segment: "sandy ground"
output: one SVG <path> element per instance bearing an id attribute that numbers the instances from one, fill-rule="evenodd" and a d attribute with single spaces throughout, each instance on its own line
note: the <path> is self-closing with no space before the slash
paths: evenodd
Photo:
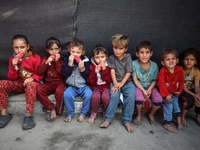
<path id="1" fill-rule="evenodd" d="M 0 150 L 130 150 L 176 150 L 200 150 L 200 127 L 196 123 L 194 119 L 196 115 L 192 112 L 188 112 L 187 119 L 190 127 L 175 134 L 169 132 L 162 127 L 163 123 L 161 114 L 156 114 L 155 118 L 157 119 L 158 124 L 155 126 L 150 125 L 148 120 L 145 114 L 142 115 L 141 124 L 140 126 L 131 125 L 135 128 L 133 133 L 128 133 L 125 128 L 121 123 L 122 114 L 116 114 L 111 125 L 106 129 L 98 128 L 102 121 L 102 117 L 100 114 L 93 125 L 88 124 L 86 121 L 82 123 L 77 122 L 78 114 L 75 115 L 71 123 L 66 123 L 62 120 L 67 116 L 64 114 L 58 119 L 53 122 L 46 122 L 46 115 L 36 115 L 34 116 L 36 124 L 36 127 L 31 130 L 26 131 L 22 130 L 22 124 L 24 116 L 14 115 L 10 123 L 4 128 L 0 130 Z M 172 123 L 173 126 L 176 127 L 176 120 L 174 119 Z M 86 120 L 90 117 L 86 116 Z"/>

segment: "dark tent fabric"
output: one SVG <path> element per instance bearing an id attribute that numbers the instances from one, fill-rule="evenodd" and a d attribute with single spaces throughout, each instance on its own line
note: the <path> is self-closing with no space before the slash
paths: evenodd
<path id="1" fill-rule="evenodd" d="M 45 54 L 45 42 L 49 37 L 53 36 L 59 39 L 62 45 L 63 49 L 66 49 L 66 44 L 74 37 L 76 29 L 75 30 L 76 18 L 77 4 L 77 0 L 27 0 L 1 0 L 0 11 L 0 49 L 1 53 L 0 58 L 0 68 L 1 72 L 0 75 L 0 79 L 6 79 L 8 70 L 8 59 L 12 56 L 13 52 L 12 47 L 12 37 L 16 34 L 23 34 L 27 36 L 31 45 L 37 50 L 41 57 Z"/>
<path id="2" fill-rule="evenodd" d="M 97 43 L 102 43 L 109 51 L 109 55 L 113 53 L 112 46 L 110 42 L 111 36 L 112 36 L 118 33 L 122 33 L 126 35 L 130 38 L 130 44 L 128 52 L 132 54 L 134 60 L 136 58 L 135 54 L 136 46 L 140 41 L 149 40 L 152 44 L 154 53 L 151 59 L 157 62 L 160 68 L 161 67 L 160 58 L 159 60 L 160 51 L 165 48 L 169 48 L 176 49 L 178 52 L 189 47 L 193 47 L 200 50 L 200 20 L 199 16 L 200 12 L 200 0 L 190 0 L 192 1 L 184 0 L 166 0 L 168 1 L 160 0 L 101 0 L 97 1 L 81 0 L 78 8 L 77 25 L 78 30 L 77 37 L 81 37 L 85 41 L 86 49 L 86 54 L 91 58 L 91 51 Z"/>

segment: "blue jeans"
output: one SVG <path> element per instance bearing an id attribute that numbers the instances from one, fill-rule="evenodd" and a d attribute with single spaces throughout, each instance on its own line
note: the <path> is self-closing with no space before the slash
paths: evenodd
<path id="1" fill-rule="evenodd" d="M 105 120 L 109 122 L 112 122 L 113 116 L 114 118 L 115 112 L 116 110 L 120 99 L 120 95 L 121 93 L 123 94 L 124 108 L 124 114 L 122 119 L 123 119 L 122 123 L 124 124 L 126 123 L 130 123 L 131 119 L 132 121 L 132 116 L 134 111 L 135 101 L 135 86 L 132 81 L 125 84 L 124 83 L 123 87 L 121 87 L 120 92 L 117 92 L 111 93 L 111 90 L 110 93 L 110 101 L 106 111 L 106 118 Z M 110 90 L 113 87 L 113 83 L 110 84 Z"/>
<path id="2" fill-rule="evenodd" d="M 80 115 L 84 116 L 85 118 L 85 116 L 89 110 L 90 108 L 90 103 L 92 95 L 92 91 L 89 87 L 88 85 L 87 85 L 83 87 L 78 89 L 72 87 L 68 87 L 64 92 L 63 96 L 64 98 L 64 102 L 67 109 L 67 113 L 69 117 L 70 116 L 73 117 L 75 112 L 75 107 L 74 102 L 76 97 L 80 95 L 83 99 L 83 105 L 81 110 L 81 114 Z"/>
<path id="3" fill-rule="evenodd" d="M 163 110 L 164 120 L 164 124 L 170 124 L 172 119 L 172 113 L 175 113 L 176 117 L 181 116 L 181 112 L 179 107 L 178 98 L 177 96 L 171 94 L 173 101 L 170 105 L 167 101 L 166 103 L 166 97 L 163 97 Z"/>

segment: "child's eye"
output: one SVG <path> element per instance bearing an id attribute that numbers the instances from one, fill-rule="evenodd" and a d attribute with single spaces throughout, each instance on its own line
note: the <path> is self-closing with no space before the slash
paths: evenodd
<path id="1" fill-rule="evenodd" d="M 22 49 L 26 47 L 22 46 L 20 48 Z"/>

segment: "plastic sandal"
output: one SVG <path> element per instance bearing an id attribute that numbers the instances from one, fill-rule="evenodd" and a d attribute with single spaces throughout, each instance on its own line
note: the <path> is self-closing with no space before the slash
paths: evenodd
<path id="1" fill-rule="evenodd" d="M 12 121 L 13 115 L 11 114 L 7 115 L 9 116 L 5 115 L 1 115 L 0 118 L 0 128 L 4 128 L 10 121 L 11 119 Z"/>
<path id="2" fill-rule="evenodd" d="M 24 117 L 23 130 L 26 130 L 34 128 L 36 124 L 35 123 L 33 119 L 33 116 L 26 116 Z"/>

